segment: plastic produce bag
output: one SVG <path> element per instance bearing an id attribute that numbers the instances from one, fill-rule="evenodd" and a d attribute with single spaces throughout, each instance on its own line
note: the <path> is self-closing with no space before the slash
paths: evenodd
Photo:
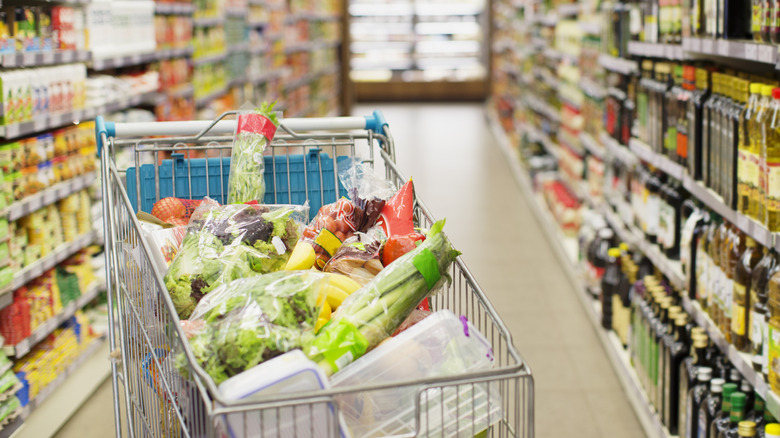
<path id="1" fill-rule="evenodd" d="M 501 419 L 501 400 L 496 382 L 468 385 L 446 385 L 423 389 L 414 385 L 398 385 L 383 390 L 349 393 L 335 396 L 348 426 L 356 437 L 398 436 L 473 437 Z M 490 370 L 495 365 L 491 345 L 465 317 L 459 317 L 448 310 L 440 310 L 397 336 L 388 340 L 333 377 L 331 383 L 335 389 L 357 386 L 437 378 Z M 418 424 L 415 406 L 419 399 L 420 416 Z"/>
<path id="2" fill-rule="evenodd" d="M 284 267 L 299 237 L 304 218 L 308 216 L 308 207 L 288 205 L 277 206 L 236 204 L 217 206 L 213 201 L 205 202 L 194 212 L 181 246 L 168 270 L 164 281 L 180 318 L 188 318 L 201 298 L 219 285 L 240 278 L 278 271 Z"/>
<path id="3" fill-rule="evenodd" d="M 329 275 L 312 271 L 280 272 L 236 280 L 218 287 L 199 302 L 186 325 L 190 345 L 197 361 L 217 384 L 260 363 L 307 344 L 313 336 L 313 331 L 324 300 L 325 290 L 331 280 Z M 181 354 L 177 360 L 187 360 Z"/>
<path id="4" fill-rule="evenodd" d="M 367 163 L 363 163 L 357 158 L 339 162 L 339 180 L 346 190 L 350 199 L 365 212 L 365 219 L 358 231 L 365 232 L 376 223 L 382 212 L 387 200 L 394 195 L 395 189 L 392 183 L 376 175 L 372 167 Z"/>
<path id="5" fill-rule="evenodd" d="M 273 110 L 275 103 L 265 103 L 259 108 L 251 112 L 246 112 L 238 114 L 238 122 L 233 145 L 231 159 L 231 165 L 228 183 L 228 203 L 241 203 L 253 201 L 263 202 L 265 193 L 264 170 L 264 160 L 263 155 L 266 147 L 270 144 L 274 137 L 279 123 L 277 115 Z"/>
<path id="6" fill-rule="evenodd" d="M 415 249 L 409 252 L 384 269 L 366 285 L 345 299 L 305 351 L 309 357 L 320 365 L 328 375 L 340 370 L 391 335 L 417 306 L 433 291 L 449 279 L 448 268 L 459 254 L 452 246 L 442 231 L 445 221 L 438 221 L 432 228 L 426 240 Z"/>
<path id="7" fill-rule="evenodd" d="M 365 285 L 375 277 L 383 268 L 380 258 L 380 253 L 382 246 L 382 242 L 380 239 L 383 235 L 380 230 L 374 231 L 369 230 L 369 233 L 358 233 L 344 241 L 331 259 L 325 265 L 322 271 L 342 274 L 351 278 L 360 284 Z"/>
<path id="8" fill-rule="evenodd" d="M 303 231 L 299 245 L 309 245 L 314 253 L 313 265 L 318 269 L 322 270 L 327 262 L 336 252 L 343 242 L 354 235 L 365 222 L 365 212 L 350 200 L 343 197 L 335 202 L 321 207 L 316 217 Z M 296 269 L 308 269 L 312 265 L 296 267 Z"/>

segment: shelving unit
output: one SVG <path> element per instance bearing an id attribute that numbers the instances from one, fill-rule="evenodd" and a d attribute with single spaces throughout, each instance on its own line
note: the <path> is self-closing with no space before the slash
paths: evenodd
<path id="1" fill-rule="evenodd" d="M 386 3 L 359 1 L 350 2 L 351 76 L 358 100 L 400 100 L 419 99 L 434 100 L 483 99 L 487 92 L 486 75 L 487 57 L 485 53 L 487 45 L 487 18 L 483 15 L 488 3 L 481 0 L 454 2 L 423 2 L 417 1 Z"/>

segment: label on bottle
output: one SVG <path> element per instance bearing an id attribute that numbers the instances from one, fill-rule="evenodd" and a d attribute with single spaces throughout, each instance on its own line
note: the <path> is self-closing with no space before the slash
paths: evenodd
<path id="1" fill-rule="evenodd" d="M 768 336 L 769 344 L 767 362 L 769 381 L 773 390 L 777 392 L 780 388 L 780 330 L 775 329 L 771 324 L 768 331 Z"/>
<path id="2" fill-rule="evenodd" d="M 765 321 L 763 314 L 759 313 L 752 309 L 750 312 L 749 337 L 753 352 L 760 352 L 762 347 L 764 330 L 763 325 Z M 754 292 L 751 291 L 751 297 Z"/>
<path id="3" fill-rule="evenodd" d="M 746 311 L 745 306 L 734 301 L 732 305 L 732 310 L 731 329 L 733 333 L 739 336 L 744 336 L 746 329 Z M 734 285 L 734 296 L 740 295 L 744 296 L 745 292 L 745 286 L 735 282 Z"/>
<path id="4" fill-rule="evenodd" d="M 751 29 L 754 34 L 760 33 L 763 21 L 762 16 L 762 6 L 763 0 L 753 0 L 752 12 Z"/>
<path id="5" fill-rule="evenodd" d="M 766 169 L 767 177 L 766 186 L 767 190 L 766 195 L 766 207 L 768 211 L 780 211 L 780 162 L 776 163 L 772 163 L 766 162 Z"/>
<path id="6" fill-rule="evenodd" d="M 646 217 L 645 215 L 646 227 L 646 234 L 653 236 L 657 236 L 659 227 L 660 207 L 660 198 L 655 194 L 650 194 L 647 198 Z"/>
<path id="7" fill-rule="evenodd" d="M 705 409 L 700 409 L 699 412 L 698 419 L 697 438 L 708 438 L 708 424 L 707 417 Z"/>

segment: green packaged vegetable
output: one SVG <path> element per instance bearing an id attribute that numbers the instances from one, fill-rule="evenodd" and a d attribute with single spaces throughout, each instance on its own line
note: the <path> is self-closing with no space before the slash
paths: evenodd
<path id="1" fill-rule="evenodd" d="M 165 277 L 165 283 L 180 318 L 186 319 L 201 299 L 216 287 L 236 279 L 278 271 L 284 267 L 299 237 L 308 213 L 308 207 L 291 205 L 277 206 L 237 204 L 221 206 L 212 201 L 204 202 L 193 214 L 180 249 L 171 264 Z"/>
<path id="2" fill-rule="evenodd" d="M 366 285 L 345 299 L 331 318 L 305 350 L 308 356 L 320 365 L 328 375 L 335 373 L 393 334 L 410 313 L 435 289 L 448 279 L 448 268 L 460 253 L 454 249 L 442 231 L 445 221 L 438 221 L 431 229 L 425 241 L 416 248 L 397 259 L 385 268 Z"/>
<path id="3" fill-rule="evenodd" d="M 231 204 L 255 201 L 263 202 L 265 193 L 264 170 L 264 160 L 263 156 L 265 149 L 272 141 L 279 123 L 277 116 L 273 109 L 275 103 L 266 103 L 252 112 L 238 114 L 238 122 L 233 144 L 231 159 L 231 165 L 228 183 L 228 193 L 227 202 Z"/>
<path id="4" fill-rule="evenodd" d="M 217 385 L 223 381 L 262 362 L 303 346 L 311 341 L 331 275 L 312 271 L 286 271 L 233 281 L 217 288 L 201 300 L 193 312 L 189 321 L 182 322 L 195 358 Z M 176 358 L 180 370 L 186 370 L 186 359 L 182 354 Z"/>

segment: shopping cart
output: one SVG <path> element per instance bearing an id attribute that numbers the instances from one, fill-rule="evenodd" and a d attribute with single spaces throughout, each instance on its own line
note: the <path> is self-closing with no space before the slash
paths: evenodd
<path id="1" fill-rule="evenodd" d="M 416 393 L 415 401 L 398 421 L 407 425 L 383 425 L 374 435 L 388 435 L 404 429 L 403 436 L 499 436 L 532 438 L 534 433 L 533 379 L 530 369 L 515 349 L 509 332 L 460 257 L 451 266 L 452 282 L 431 299 L 432 310 L 447 309 L 470 320 L 492 346 L 495 367 L 486 371 L 422 380 L 395 381 L 385 384 L 304 392 L 237 402 L 225 400 L 193 356 L 164 283 L 164 272 L 153 262 L 150 242 L 143 238 L 136 212 L 149 211 L 155 201 L 164 197 L 225 199 L 232 135 L 236 127 L 235 112 L 227 112 L 214 121 L 139 123 L 108 123 L 99 116 L 95 124 L 101 158 L 109 307 L 116 308 L 116 318 L 109 318 L 109 340 L 112 353 L 112 378 L 117 436 L 196 437 L 223 435 L 225 417 L 244 425 L 244 431 L 230 431 L 236 436 L 348 436 L 339 419 L 340 399 L 358 399 L 367 394 L 380 398 L 394 388 L 412 388 Z M 312 217 L 320 206 L 345 194 L 338 181 L 337 166 L 341 159 L 358 156 L 399 187 L 407 180 L 396 167 L 394 144 L 388 125 L 380 111 L 369 116 L 301 119 L 283 119 L 277 134 L 266 153 L 266 203 L 310 203 Z M 435 220 L 420 200 L 416 198 L 414 218 L 419 226 L 430 227 Z M 250 428 L 261 420 L 261 430 Z"/>

